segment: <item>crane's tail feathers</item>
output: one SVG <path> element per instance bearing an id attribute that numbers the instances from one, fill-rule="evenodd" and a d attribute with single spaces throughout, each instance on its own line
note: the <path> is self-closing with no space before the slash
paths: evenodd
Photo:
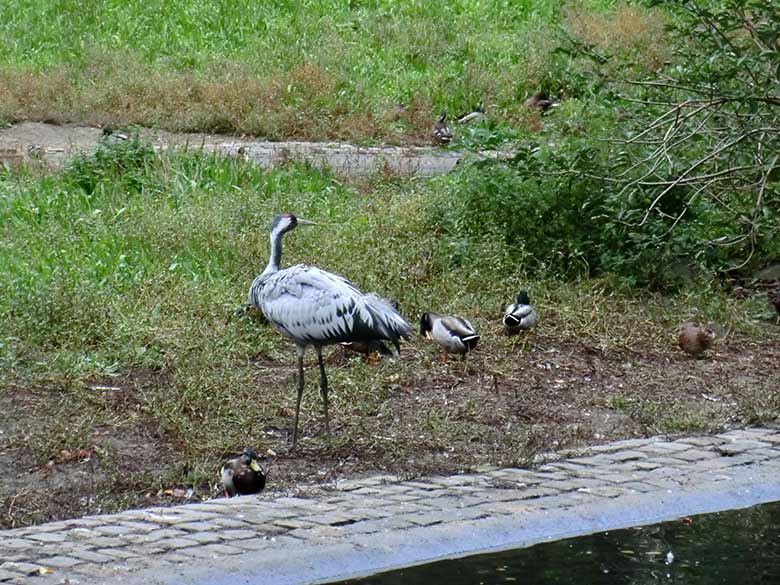
<path id="1" fill-rule="evenodd" d="M 375 294 L 371 293 L 365 295 L 366 307 L 376 328 L 378 333 L 384 338 L 394 341 L 400 338 L 409 339 L 412 330 L 410 325 L 406 321 L 389 302 Z"/>

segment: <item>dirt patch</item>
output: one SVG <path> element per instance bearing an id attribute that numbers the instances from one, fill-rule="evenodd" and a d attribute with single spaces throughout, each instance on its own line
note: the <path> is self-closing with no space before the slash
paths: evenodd
<path id="1" fill-rule="evenodd" d="M 770 422 L 778 414 L 780 380 L 776 368 L 780 355 L 777 343 L 759 344 L 728 338 L 706 359 L 693 359 L 677 351 L 608 350 L 537 334 L 525 339 L 499 339 L 501 352 L 476 351 L 464 363 L 456 359 L 444 363 L 434 348 L 420 340 L 405 349 L 402 360 L 367 365 L 334 347 L 329 357 L 329 371 L 345 374 L 356 368 L 371 368 L 367 376 L 398 379 L 382 394 L 351 401 L 340 387 L 333 385 L 332 438 L 324 436 L 320 406 L 309 385 L 301 422 L 302 437 L 297 453 L 289 450 L 294 400 L 291 362 L 247 357 L 257 371 L 251 387 L 280 386 L 286 400 L 274 405 L 276 416 L 255 428 L 256 446 L 273 454 L 266 457 L 270 490 L 291 491 L 329 485 L 340 479 L 390 471 L 404 477 L 467 471 L 483 465 L 528 465 L 538 453 L 566 447 L 580 448 L 617 439 L 665 433 L 705 433 L 753 422 Z M 213 453 L 205 465 L 206 473 L 193 473 L 191 450 L 167 432 L 148 407 L 148 392 L 178 392 L 172 379 L 161 372 L 141 371 L 122 378 L 87 385 L 99 405 L 84 431 L 74 431 L 72 443 L 44 447 L 36 427 L 67 414 L 62 397 L 74 389 L 14 388 L 0 396 L 0 475 L 1 525 L 7 527 L 148 505 L 171 504 L 219 495 L 218 472 L 222 453 Z M 72 415 L 76 430 L 85 423 Z"/>

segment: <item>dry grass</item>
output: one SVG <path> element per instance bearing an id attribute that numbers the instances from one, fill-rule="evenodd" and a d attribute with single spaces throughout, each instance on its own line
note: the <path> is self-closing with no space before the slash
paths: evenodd
<path id="1" fill-rule="evenodd" d="M 664 40 L 664 15 L 658 11 L 650 11 L 633 5 L 619 4 L 608 13 L 594 13 L 579 5 L 568 9 L 564 21 L 565 27 L 573 37 L 588 45 L 594 46 L 603 52 L 610 54 L 627 54 L 644 65 L 648 69 L 655 70 L 661 67 L 670 56 Z"/>

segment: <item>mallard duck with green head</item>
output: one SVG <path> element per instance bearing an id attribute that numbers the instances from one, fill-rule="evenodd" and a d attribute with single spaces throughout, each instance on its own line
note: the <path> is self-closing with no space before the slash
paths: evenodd
<path id="1" fill-rule="evenodd" d="M 444 349 L 443 360 L 447 360 L 449 353 L 460 354 L 464 355 L 475 348 L 480 337 L 470 322 L 464 318 L 457 315 L 446 316 L 431 312 L 422 314 L 420 322 L 420 334 L 434 341 Z"/>
<path id="2" fill-rule="evenodd" d="M 506 307 L 503 318 L 503 323 L 505 331 L 508 335 L 516 335 L 522 331 L 526 331 L 534 327 L 538 320 L 538 316 L 530 301 L 527 291 L 523 290 L 519 293 L 516 302 L 511 304 Z"/>
<path id="3" fill-rule="evenodd" d="M 239 457 L 226 461 L 221 468 L 221 480 L 227 496 L 246 495 L 256 494 L 262 491 L 266 484 L 266 475 L 258 461 L 258 456 L 253 448 L 248 447 Z"/>

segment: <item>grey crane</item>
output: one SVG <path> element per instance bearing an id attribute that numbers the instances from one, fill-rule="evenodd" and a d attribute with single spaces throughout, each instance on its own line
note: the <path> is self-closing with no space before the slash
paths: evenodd
<path id="1" fill-rule="evenodd" d="M 320 374 L 320 388 L 324 409 L 326 433 L 330 433 L 328 410 L 328 384 L 322 356 L 322 346 L 344 342 L 388 340 L 397 345 L 400 338 L 408 339 L 412 328 L 389 303 L 373 293 L 364 294 L 342 276 L 312 266 L 298 265 L 280 270 L 283 235 L 301 225 L 317 225 L 291 214 L 282 214 L 273 219 L 270 230 L 271 254 L 265 270 L 254 279 L 249 291 L 249 304 L 261 310 L 268 320 L 286 337 L 295 343 L 298 361 L 297 397 L 292 446 L 296 447 L 299 415 L 304 383 L 303 359 L 307 346 L 313 346 L 318 358 Z"/>

